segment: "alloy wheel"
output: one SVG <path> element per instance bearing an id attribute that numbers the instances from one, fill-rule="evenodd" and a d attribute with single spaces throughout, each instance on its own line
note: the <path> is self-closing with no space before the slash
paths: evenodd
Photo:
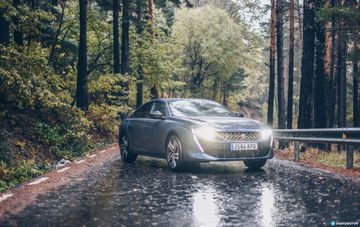
<path id="1" fill-rule="evenodd" d="M 120 150 L 121 152 L 122 159 L 125 160 L 127 159 L 129 152 L 129 141 L 127 137 L 128 136 L 123 136 L 121 140 Z"/>
<path id="2" fill-rule="evenodd" d="M 180 157 L 182 150 L 181 143 L 177 136 L 171 136 L 167 144 L 167 159 L 168 167 L 173 170 L 179 168 L 180 164 Z"/>
<path id="3" fill-rule="evenodd" d="M 119 141 L 120 143 L 120 152 L 122 160 L 126 163 L 133 163 L 137 158 L 137 154 L 135 154 L 131 151 L 130 146 L 130 142 L 128 137 L 126 136 L 128 135 L 123 135 Z"/>

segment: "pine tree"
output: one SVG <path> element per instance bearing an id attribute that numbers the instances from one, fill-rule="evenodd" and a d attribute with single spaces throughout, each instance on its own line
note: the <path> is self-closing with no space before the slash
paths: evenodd
<path id="1" fill-rule="evenodd" d="M 290 0 L 290 28 L 289 49 L 289 58 L 288 79 L 288 93 L 287 114 L 287 128 L 290 129 L 292 128 L 293 99 L 293 95 L 294 67 L 294 0 Z"/>
<path id="2" fill-rule="evenodd" d="M 281 0 L 276 0 L 276 35 L 277 57 L 277 79 L 278 85 L 277 89 L 278 93 L 278 128 L 285 128 L 285 110 L 286 112 L 285 103 L 284 87 L 283 62 L 284 61 L 283 54 L 283 1 Z"/>
<path id="3" fill-rule="evenodd" d="M 122 21 L 122 36 L 121 55 L 121 74 L 125 75 L 125 74 L 129 72 L 130 68 L 129 63 L 129 38 L 130 18 L 130 1 L 132 0 L 123 0 Z"/>
<path id="4" fill-rule="evenodd" d="M 113 45 L 114 51 L 113 49 L 114 64 L 113 68 L 114 74 L 119 74 L 120 72 L 120 58 L 119 39 L 119 9 L 120 5 L 119 4 L 119 0 L 113 0 Z"/>
<path id="5" fill-rule="evenodd" d="M 84 110 L 88 110 L 88 95 L 86 83 L 87 83 L 87 36 L 86 32 L 87 28 L 87 12 L 88 0 L 79 0 L 80 14 L 80 35 L 78 55 L 77 76 L 76 104 L 78 107 Z"/>
<path id="6" fill-rule="evenodd" d="M 136 101 L 136 107 L 140 107 L 138 106 L 142 105 L 143 99 L 143 65 L 142 67 L 143 61 L 143 57 L 139 52 L 138 56 L 139 60 L 138 58 L 139 63 L 136 70 L 137 70 L 138 80 L 136 86 L 137 84 L 136 90 L 137 88 Z M 142 35 L 144 26 L 142 14 L 143 2 L 143 0 L 137 0 L 136 3 L 136 31 L 139 36 L 141 36 Z"/>
<path id="7" fill-rule="evenodd" d="M 328 82 L 325 76 L 325 54 L 326 56 L 325 47 L 325 39 L 326 41 L 325 33 L 325 29 L 324 25 L 322 21 L 316 21 L 315 26 L 316 43 L 315 44 L 315 60 L 314 95 L 314 128 L 327 128 L 327 111 L 326 109 L 327 105 L 326 101 L 327 93 L 327 86 Z M 317 10 L 324 5 L 322 0 L 317 0 L 316 9 Z"/>
<path id="8" fill-rule="evenodd" d="M 10 25 L 9 20 L 8 22 L 4 16 L 4 10 L 0 10 L 0 44 L 6 45 L 10 42 L 9 41 L 10 36 L 9 31 L 10 33 L 9 29 Z"/>
<path id="9" fill-rule="evenodd" d="M 275 43 L 276 21 L 275 0 L 271 0 L 271 31 L 270 52 L 270 59 L 269 66 L 270 68 L 269 73 L 270 71 L 269 80 L 268 106 L 267 119 L 267 124 L 270 126 L 274 125 L 273 124 L 273 119 L 274 103 L 274 99 L 275 79 L 275 56 L 276 50 Z"/>
<path id="10" fill-rule="evenodd" d="M 301 62 L 302 62 L 301 69 L 301 74 L 300 97 L 299 111 L 298 124 L 298 128 L 313 128 L 313 117 L 312 113 L 313 107 L 313 91 L 314 59 L 315 33 L 315 11 L 314 7 L 315 3 L 314 0 L 304 0 L 304 4 L 303 9 L 304 9 L 303 24 L 303 50 Z"/>

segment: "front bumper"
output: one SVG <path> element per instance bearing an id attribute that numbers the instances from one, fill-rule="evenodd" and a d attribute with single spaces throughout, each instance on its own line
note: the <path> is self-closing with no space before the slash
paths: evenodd
<path id="1" fill-rule="evenodd" d="M 259 145 L 257 150 L 232 151 L 230 150 L 231 143 L 239 143 L 239 141 L 211 141 L 199 140 L 193 136 L 191 145 L 186 148 L 187 152 L 184 153 L 184 157 L 185 161 L 205 162 L 222 161 L 236 161 L 256 159 L 269 159 L 273 158 L 273 154 L 272 147 L 273 137 L 266 140 L 250 141 L 255 142 Z"/>

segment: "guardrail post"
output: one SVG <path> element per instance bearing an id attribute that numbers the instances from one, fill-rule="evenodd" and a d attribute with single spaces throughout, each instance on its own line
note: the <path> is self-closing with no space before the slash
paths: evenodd
<path id="1" fill-rule="evenodd" d="M 347 145 L 346 148 L 347 146 L 346 155 L 346 169 L 351 169 L 353 168 L 354 154 L 353 149 L 354 151 L 354 146 L 352 145 Z"/>
<path id="2" fill-rule="evenodd" d="M 300 162 L 300 155 L 299 142 L 294 142 L 294 161 L 298 162 L 299 160 Z"/>

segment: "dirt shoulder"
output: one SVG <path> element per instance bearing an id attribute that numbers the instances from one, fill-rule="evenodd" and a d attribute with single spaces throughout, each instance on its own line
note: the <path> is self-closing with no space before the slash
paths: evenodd
<path id="1" fill-rule="evenodd" d="M 116 157 L 119 153 L 118 144 L 110 147 L 92 152 L 88 156 L 57 169 L 55 169 L 29 181 L 20 184 L 0 194 L 0 219 L 5 216 L 18 213 L 33 202 L 34 202 L 39 195 L 46 194 L 52 192 L 56 192 L 59 186 L 64 185 L 75 180 L 81 180 L 86 173 L 108 161 Z"/>
<path id="2" fill-rule="evenodd" d="M 329 153 L 324 155 L 324 153 L 319 153 L 319 151 L 311 150 L 300 154 L 301 155 L 300 160 L 298 163 L 309 166 L 344 174 L 349 176 L 358 177 L 360 180 L 360 167 L 358 167 L 359 160 L 355 158 L 355 165 L 353 169 L 345 169 L 345 161 L 341 159 L 343 158 L 345 152 L 341 153 L 337 152 Z M 276 158 L 290 161 L 294 161 L 294 153 L 292 149 L 278 150 L 278 149 L 273 151 Z M 342 163 L 340 168 L 338 164 L 337 167 L 331 166 L 332 165 L 336 166 L 336 162 L 340 161 Z M 322 158 L 323 155 L 327 157 L 326 159 Z M 337 156 L 337 160 L 332 160 L 336 158 Z M 329 164 L 322 164 L 327 163 Z"/>

